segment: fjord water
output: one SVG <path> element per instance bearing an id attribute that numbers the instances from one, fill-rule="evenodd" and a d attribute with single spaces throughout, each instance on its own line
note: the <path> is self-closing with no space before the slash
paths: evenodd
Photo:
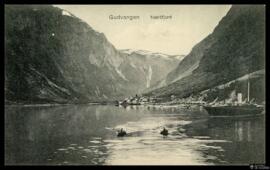
<path id="1" fill-rule="evenodd" d="M 264 163 L 265 159 L 265 126 L 264 115 L 253 116 L 249 117 L 219 117 L 217 118 L 209 117 L 206 111 L 199 107 L 195 107 L 188 110 L 186 109 L 170 107 L 150 106 L 141 106 L 122 108 L 114 106 L 104 105 L 71 105 L 67 106 L 41 107 L 5 107 L 5 163 L 10 165 L 96 165 L 134 165 L 138 164 L 149 165 L 156 165 L 160 164 L 167 165 L 186 165 L 241 164 Z M 121 127 L 128 132 L 128 136 L 122 138 L 116 137 L 117 132 Z M 160 136 L 160 132 L 164 126 L 170 131 L 167 137 Z"/>

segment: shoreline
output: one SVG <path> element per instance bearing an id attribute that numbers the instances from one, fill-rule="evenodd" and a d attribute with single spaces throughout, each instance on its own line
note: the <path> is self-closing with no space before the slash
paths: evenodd
<path id="1" fill-rule="evenodd" d="M 80 105 L 113 105 L 117 107 L 123 107 L 122 105 L 118 106 L 116 106 L 114 102 L 109 101 L 107 102 L 98 102 L 80 103 L 44 103 L 30 104 L 32 103 L 26 104 L 19 103 L 17 104 L 9 104 L 5 103 L 4 106 L 5 107 L 48 107 L 63 106 Z M 167 107 L 184 107 L 188 105 L 191 106 L 198 106 L 198 104 L 192 103 L 166 103 L 160 102 L 162 103 L 146 103 L 139 105 L 127 105 L 127 107 L 141 106 L 148 107 Z"/>
<path id="2" fill-rule="evenodd" d="M 3 106 L 8 107 L 48 107 L 59 106 L 63 106 L 78 105 L 107 105 L 109 104 L 99 103 L 94 102 L 92 103 L 76 103 L 60 104 L 48 104 L 50 103 L 42 104 L 6 104 Z"/>

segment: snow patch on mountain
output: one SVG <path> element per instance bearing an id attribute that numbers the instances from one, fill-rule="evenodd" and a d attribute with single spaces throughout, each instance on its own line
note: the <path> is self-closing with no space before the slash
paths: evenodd
<path id="1" fill-rule="evenodd" d="M 62 15 L 64 15 L 72 17 L 72 14 L 67 11 L 63 10 L 62 11 Z"/>
<path id="2" fill-rule="evenodd" d="M 148 74 L 146 78 L 147 79 L 146 83 L 146 87 L 149 88 L 150 86 L 152 75 L 152 67 L 150 66 L 149 65 Z"/>
<path id="3" fill-rule="evenodd" d="M 170 60 L 171 59 L 175 59 L 182 60 L 184 57 L 184 55 L 170 55 L 162 53 L 157 52 L 153 52 L 145 50 L 129 49 L 122 49 L 124 50 L 120 50 L 120 52 L 130 55 L 133 53 L 134 53 L 145 56 L 150 57 L 162 57 L 162 58 Z"/>
<path id="4" fill-rule="evenodd" d="M 173 58 L 180 60 L 180 61 L 184 59 L 185 55 L 176 55 L 174 56 L 170 56 Z"/>
<path id="5" fill-rule="evenodd" d="M 128 81 L 128 80 L 121 71 L 117 68 L 115 69 L 119 76 L 125 80 Z"/>

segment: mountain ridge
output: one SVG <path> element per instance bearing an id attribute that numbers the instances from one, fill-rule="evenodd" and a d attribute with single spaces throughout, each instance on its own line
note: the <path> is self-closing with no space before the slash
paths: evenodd
<path id="1" fill-rule="evenodd" d="M 147 96 L 152 96 L 163 97 L 169 99 L 169 96 L 175 95 L 181 98 L 190 96 L 190 95 L 212 87 L 227 81 L 232 80 L 245 74 L 259 70 L 264 68 L 265 51 L 264 47 L 265 37 L 265 17 L 264 13 L 265 7 L 260 5 L 250 6 L 252 5 L 233 5 L 225 17 L 223 17 L 213 32 L 200 42 L 194 46 L 192 50 L 183 60 L 176 69 L 169 73 L 167 77 L 165 86 L 145 94 Z M 188 74 L 184 75 L 186 70 L 194 65 L 193 69 L 189 70 Z"/>

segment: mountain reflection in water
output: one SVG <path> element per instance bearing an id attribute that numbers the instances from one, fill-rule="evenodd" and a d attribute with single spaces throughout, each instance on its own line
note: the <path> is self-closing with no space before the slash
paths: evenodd
<path id="1" fill-rule="evenodd" d="M 229 117 L 223 118 L 212 118 L 208 116 L 206 112 L 199 108 L 194 108 L 189 110 L 178 108 L 166 107 L 138 106 L 125 108 L 121 108 L 113 106 L 83 105 L 74 105 L 70 106 L 42 107 L 5 107 L 5 164 L 17 164 L 60 165 L 70 164 L 74 165 L 109 164 L 117 165 L 118 164 L 140 164 L 193 165 L 216 164 L 241 164 L 264 163 L 265 159 L 265 135 L 264 116 L 236 118 Z M 122 138 L 117 138 L 116 133 L 121 127 L 128 132 L 129 136 Z M 158 133 L 165 127 L 169 130 L 169 136 L 164 137 Z"/>

